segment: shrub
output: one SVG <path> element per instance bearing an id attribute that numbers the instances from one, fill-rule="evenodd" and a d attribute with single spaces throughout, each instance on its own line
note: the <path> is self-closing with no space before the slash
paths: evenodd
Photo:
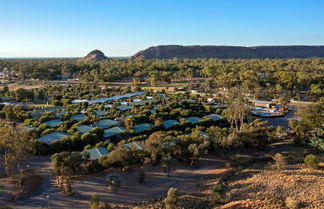
<path id="1" fill-rule="evenodd" d="M 223 193 L 223 189 L 222 185 L 218 184 L 216 184 L 213 188 L 213 193 L 222 194 Z"/>
<path id="2" fill-rule="evenodd" d="M 222 115 L 223 110 L 221 109 L 217 109 L 216 112 L 216 114 Z"/>
<path id="3" fill-rule="evenodd" d="M 213 187 L 212 192 L 212 201 L 215 203 L 221 203 L 222 201 L 223 188 L 221 184 L 217 184 Z"/>
<path id="4" fill-rule="evenodd" d="M 279 126 L 281 125 L 277 126 L 277 128 L 275 130 L 277 136 L 281 135 L 282 134 L 284 130 L 283 126 Z"/>
<path id="5" fill-rule="evenodd" d="M 45 124 L 40 124 L 38 127 L 38 131 L 41 133 L 47 129 L 51 128 L 47 125 Z"/>
<path id="6" fill-rule="evenodd" d="M 305 164 L 308 168 L 314 169 L 318 169 L 319 167 L 319 162 L 318 158 L 314 155 L 312 154 L 310 154 L 306 156 L 304 160 Z"/>
<path id="7" fill-rule="evenodd" d="M 310 141 L 309 145 L 312 147 L 314 147 L 314 148 L 324 152 L 324 138 L 320 138 L 320 137 L 315 136 L 311 138 Z"/>
<path id="8" fill-rule="evenodd" d="M 31 147 L 31 151 L 33 155 L 46 155 L 50 154 L 50 150 L 48 146 L 39 140 L 35 139 L 32 142 Z"/>
<path id="9" fill-rule="evenodd" d="M 84 146 L 83 152 L 84 151 L 85 151 L 93 148 L 92 147 L 92 146 L 88 144 L 89 145 Z"/>
<path id="10" fill-rule="evenodd" d="M 93 194 L 92 194 L 90 202 L 90 209 L 97 209 L 99 205 L 99 198 L 98 198 L 96 193 L 95 193 Z"/>
<path id="11" fill-rule="evenodd" d="M 111 151 L 110 152 L 114 150 L 114 144 L 113 143 L 109 143 L 107 147 L 107 150 Z"/>
<path id="12" fill-rule="evenodd" d="M 52 120 L 56 118 L 54 114 L 52 113 L 45 113 L 37 120 L 41 123 L 43 123 L 47 121 Z"/>
<path id="13" fill-rule="evenodd" d="M 286 197 L 285 203 L 286 207 L 290 209 L 297 209 L 299 205 L 299 202 L 293 198 L 292 197 L 288 197 L 287 199 Z"/>
<path id="14" fill-rule="evenodd" d="M 109 143 L 110 142 L 101 141 L 99 142 L 95 145 L 96 148 L 103 147 L 107 147 Z"/>
<path id="15" fill-rule="evenodd" d="M 117 192 L 120 189 L 121 185 L 121 181 L 119 177 L 119 176 L 112 174 L 108 174 L 107 177 L 107 182 L 108 186 L 113 192 Z"/>
<path id="16" fill-rule="evenodd" d="M 179 193 L 178 189 L 172 187 L 172 188 L 169 189 L 167 195 L 166 200 L 165 198 L 165 203 L 166 209 L 176 209 L 177 207 L 177 205 Z"/>
<path id="17" fill-rule="evenodd" d="M 99 163 L 104 167 L 108 168 L 109 167 L 114 166 L 118 167 L 119 166 L 125 167 L 129 167 L 129 165 L 135 164 L 141 162 L 147 155 L 148 154 L 144 151 L 142 150 L 128 149 L 119 148 L 121 149 L 118 149 L 111 151 L 109 155 L 100 157 L 99 159 Z"/>
<path id="18" fill-rule="evenodd" d="M 28 126 L 33 125 L 31 124 L 35 121 L 32 119 L 25 119 L 24 124 L 24 125 Z"/>
<path id="19" fill-rule="evenodd" d="M 92 133 L 86 133 L 82 135 L 81 138 L 82 144 L 85 145 L 92 144 L 90 145 L 94 144 L 99 141 L 99 140 L 96 134 Z"/>
<path id="20" fill-rule="evenodd" d="M 272 158 L 275 162 L 275 165 L 277 169 L 284 169 L 284 168 L 286 165 L 287 164 L 286 161 L 285 157 L 281 154 L 280 153 L 276 153 Z"/>
<path id="21" fill-rule="evenodd" d="M 51 128 L 44 130 L 41 134 L 41 136 L 44 136 L 53 132 L 55 132 L 55 129 Z"/>
<path id="22" fill-rule="evenodd" d="M 102 138 L 104 133 L 104 130 L 102 128 L 98 127 L 97 127 L 93 129 L 88 133 L 93 133 L 97 135 L 98 138 Z"/>

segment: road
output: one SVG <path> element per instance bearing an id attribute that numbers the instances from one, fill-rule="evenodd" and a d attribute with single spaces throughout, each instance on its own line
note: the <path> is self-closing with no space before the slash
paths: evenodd
<path id="1" fill-rule="evenodd" d="M 54 176 L 52 172 L 51 164 L 49 156 L 37 156 L 32 159 L 28 162 L 29 168 L 36 174 L 42 176 L 43 179 L 39 189 L 34 193 L 27 197 L 19 200 L 13 203 L 3 202 L 0 201 L 0 205 L 7 205 L 11 206 L 16 209 L 42 208 L 50 206 L 50 208 L 75 208 L 76 204 L 77 205 L 82 207 L 76 207 L 79 208 L 88 208 L 89 201 L 82 201 L 75 199 L 71 197 L 67 197 L 62 194 L 61 193 L 56 185 Z"/>
<path id="2" fill-rule="evenodd" d="M 77 178 L 72 187 L 76 194 L 72 197 L 68 197 L 62 194 L 56 185 L 54 176 L 52 173 L 50 158 L 41 156 L 33 159 L 29 162 L 29 166 L 34 172 L 43 177 L 43 182 L 39 189 L 33 194 L 27 197 L 12 203 L 5 202 L 0 200 L 0 205 L 9 205 L 16 209 L 26 209 L 50 207 L 51 208 L 69 208 L 78 209 L 89 208 L 89 201 L 93 193 L 97 193 L 100 200 L 110 203 L 131 205 L 136 202 L 148 200 L 165 196 L 167 190 L 171 187 L 176 187 L 187 193 L 197 192 L 197 185 L 206 177 L 211 176 L 224 171 L 226 161 L 214 156 L 201 158 L 200 162 L 192 167 L 179 163 L 171 173 L 169 177 L 163 172 L 160 166 L 151 166 L 146 169 L 146 179 L 144 184 L 138 184 L 136 168 L 126 172 L 123 172 L 118 169 L 108 169 L 98 173 Z M 116 193 L 109 190 L 106 185 L 106 174 L 116 173 L 120 176 L 122 184 L 121 189 Z"/>

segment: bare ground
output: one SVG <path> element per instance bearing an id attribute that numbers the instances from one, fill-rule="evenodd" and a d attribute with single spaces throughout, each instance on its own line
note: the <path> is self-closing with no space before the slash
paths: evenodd
<path id="1" fill-rule="evenodd" d="M 269 169 L 249 169 L 243 170 L 240 174 L 236 176 L 234 180 L 228 183 L 227 188 L 228 191 L 227 195 L 230 201 L 257 201 L 258 208 L 285 208 L 285 200 L 288 196 L 300 202 L 299 208 L 321 208 L 324 204 L 324 170 L 312 170 L 305 168 L 300 164 L 296 165 L 291 165 L 285 169 L 281 170 Z M 254 207 L 246 207 L 250 209 Z"/>
<path id="2" fill-rule="evenodd" d="M 199 195 L 193 194 L 190 196 L 186 195 L 180 196 L 177 208 L 185 208 L 200 209 L 204 208 L 225 209 L 256 209 L 286 209 L 285 201 L 287 197 L 293 198 L 299 203 L 297 208 L 323 208 L 324 202 L 324 163 L 321 163 L 321 168 L 317 170 L 307 169 L 303 163 L 304 157 L 312 151 L 308 148 L 298 147 L 290 144 L 282 143 L 276 143 L 277 148 L 266 152 L 241 153 L 236 155 L 240 160 L 243 167 L 232 170 L 228 170 L 224 169 L 211 179 L 206 179 L 201 186 Z M 266 159 L 278 152 L 283 153 L 287 161 L 287 166 L 280 170 L 274 169 L 272 160 L 258 161 L 254 159 Z M 212 202 L 212 190 L 215 184 L 219 184 L 223 185 L 224 192 L 218 203 Z M 163 201 L 150 201 L 141 204 L 142 208 L 162 209 L 165 208 Z M 320 162 L 324 162 L 324 154 L 317 153 Z"/>
<path id="3" fill-rule="evenodd" d="M 197 207 L 190 208 L 210 208 L 206 202 L 210 196 L 212 187 L 223 175 L 230 170 L 226 167 L 228 157 L 210 155 L 200 159 L 202 160 L 192 167 L 179 163 L 168 178 L 159 165 L 146 168 L 146 180 L 144 184 L 138 183 L 136 166 L 132 167 L 129 171 L 123 172 L 119 169 L 108 169 L 99 173 L 80 177 L 75 180 L 73 188 L 76 193 L 73 197 L 68 197 L 61 194 L 55 183 L 51 168 L 49 157 L 35 157 L 30 164 L 30 168 L 34 170 L 35 174 L 43 176 L 43 181 L 41 187 L 33 194 L 15 202 L 9 202 L 0 198 L 0 205 L 10 205 L 16 208 L 39 208 L 51 206 L 49 208 L 88 208 L 90 198 L 93 193 L 97 193 L 100 200 L 115 205 L 132 208 L 136 203 L 155 199 L 158 201 L 152 204 L 142 203 L 147 208 L 163 208 L 163 204 L 160 200 L 164 198 L 169 187 L 175 187 L 182 191 L 185 195 L 180 198 L 181 202 L 187 205 L 196 204 Z M 289 164 L 286 169 L 279 171 L 270 168 L 267 162 L 260 162 L 248 164 L 246 168 L 235 174 L 235 176 L 226 182 L 226 205 L 220 205 L 216 208 L 284 208 L 284 201 L 287 196 L 292 197 L 301 202 L 301 207 L 308 208 L 319 208 L 324 205 L 323 198 L 324 173 L 323 169 L 314 171 L 308 169 L 303 166 L 302 162 L 309 149 L 298 147 L 285 143 L 277 143 L 275 148 L 266 152 L 252 152 L 247 150 L 245 153 L 235 154 L 241 161 L 255 159 L 261 156 L 267 156 L 272 155 L 277 152 L 283 153 L 287 158 Z M 117 173 L 121 178 L 122 186 L 120 190 L 116 193 L 109 191 L 106 185 L 105 176 L 111 173 Z M 6 189 L 10 189 L 10 183 L 7 182 Z M 320 161 L 323 162 L 323 155 L 320 155 Z"/>
<path id="4" fill-rule="evenodd" d="M 73 183 L 73 188 L 76 193 L 73 197 L 69 197 L 62 195 L 55 184 L 55 180 L 51 171 L 50 162 L 48 157 L 36 157 L 29 166 L 39 175 L 43 176 L 43 182 L 40 190 L 30 196 L 15 202 L 8 202 L 0 199 L 0 205 L 10 205 L 17 209 L 49 207 L 54 208 L 88 208 L 90 198 L 93 193 L 97 193 L 99 200 L 114 204 L 130 206 L 137 202 L 164 197 L 167 191 L 171 187 L 176 187 L 187 193 L 199 193 L 199 184 L 203 183 L 204 178 L 208 178 L 222 171 L 226 162 L 225 160 L 216 158 L 215 156 L 209 156 L 201 159 L 201 161 L 192 167 L 179 163 L 171 173 L 169 177 L 163 172 L 160 166 L 154 166 L 146 168 L 146 180 L 144 184 L 138 183 L 136 169 L 131 169 L 131 171 L 123 172 L 119 169 L 109 169 L 97 174 L 80 177 Z M 121 176 L 122 188 L 116 193 L 110 192 L 106 185 L 105 176 L 110 173 L 116 173 Z"/>

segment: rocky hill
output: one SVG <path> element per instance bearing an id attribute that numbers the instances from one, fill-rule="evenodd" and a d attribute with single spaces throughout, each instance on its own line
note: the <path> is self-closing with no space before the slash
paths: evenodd
<path id="1" fill-rule="evenodd" d="M 191 46 L 171 45 L 161 45 L 159 46 L 155 46 L 139 52 L 132 56 L 133 59 L 165 59 L 180 58 L 178 59 L 187 58 L 240 58 L 244 59 L 261 58 L 305 58 L 320 57 L 324 57 L 324 45 L 318 46 L 258 46 L 252 47 L 230 46 L 205 46 L 195 45 Z"/>
<path id="2" fill-rule="evenodd" d="M 99 61 L 103 60 L 108 59 L 102 51 L 98 50 L 94 50 L 92 51 L 83 58 L 80 60 L 85 61 Z"/>

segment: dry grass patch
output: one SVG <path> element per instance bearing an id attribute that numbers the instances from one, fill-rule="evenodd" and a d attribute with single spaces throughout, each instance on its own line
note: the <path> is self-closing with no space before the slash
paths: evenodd
<path id="1" fill-rule="evenodd" d="M 239 201 L 248 199 L 261 201 L 264 205 L 264 207 L 273 208 L 286 208 L 286 200 L 289 196 L 290 199 L 300 203 L 301 207 L 310 208 L 319 208 L 324 205 L 324 198 L 323 200 L 324 192 L 324 170 L 311 170 L 306 168 L 301 164 L 288 166 L 286 170 L 267 170 L 247 169 L 243 171 L 236 177 L 234 181 L 228 182 L 227 189 L 228 190 L 227 197 L 229 201 Z M 293 201 L 288 200 L 288 203 L 292 203 Z"/>

